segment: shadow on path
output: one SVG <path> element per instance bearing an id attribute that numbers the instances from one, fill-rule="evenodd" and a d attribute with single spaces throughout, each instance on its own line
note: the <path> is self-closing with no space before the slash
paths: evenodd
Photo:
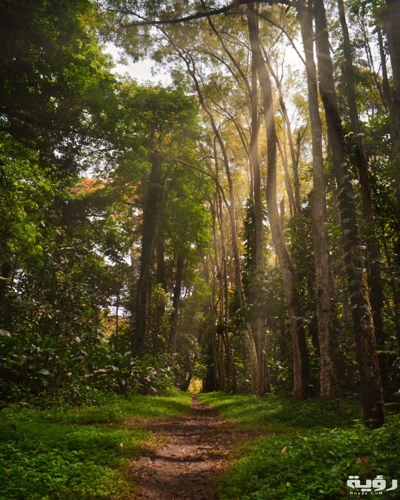
<path id="1" fill-rule="evenodd" d="M 220 418 L 215 409 L 202 405 L 198 398 L 192 397 L 191 414 L 184 417 L 152 420 L 148 419 L 133 420 L 128 424 L 142 426 L 166 440 L 166 444 L 157 448 L 154 453 L 146 457 L 141 457 L 132 463 L 132 472 L 139 490 L 131 499 L 166 500 L 213 500 L 213 496 L 211 488 L 212 479 L 222 471 L 226 465 L 231 451 L 237 445 L 252 438 L 261 436 L 260 434 L 234 428 L 230 423 Z"/>

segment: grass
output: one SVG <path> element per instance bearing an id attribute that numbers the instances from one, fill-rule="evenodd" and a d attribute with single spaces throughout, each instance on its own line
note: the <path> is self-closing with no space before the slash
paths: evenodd
<path id="1" fill-rule="evenodd" d="M 295 429 L 307 429 L 320 426 L 327 427 L 347 427 L 362 417 L 362 411 L 360 405 L 341 400 L 337 400 L 330 402 L 322 402 L 317 399 L 311 399 L 301 402 L 280 398 L 270 395 L 263 398 L 259 398 L 253 395 L 228 395 L 221 393 L 200 394 L 201 401 L 216 408 L 222 417 L 233 420 L 241 426 L 254 429 L 255 427 L 266 432 L 289 432 Z"/>
<path id="2" fill-rule="evenodd" d="M 361 408 L 357 405 L 342 401 L 324 402 L 313 400 L 298 402 L 272 397 L 258 398 L 250 396 L 224 395 L 220 393 L 200 395 L 202 401 L 217 408 L 222 417 L 234 421 L 237 425 L 264 431 L 269 434 L 265 437 L 249 442 L 238 450 L 238 459 L 231 464 L 217 482 L 216 489 L 219 499 L 224 500 L 334 500 L 354 497 L 346 483 L 348 475 L 359 475 L 364 484 L 366 479 L 373 479 L 379 474 L 384 476 L 390 488 L 392 479 L 400 479 L 400 415 L 390 415 L 388 424 L 381 429 L 370 432 L 361 421 Z M 392 492 L 384 492 L 379 498 L 385 499 L 400 498 L 400 489 Z"/>
<path id="3" fill-rule="evenodd" d="M 41 500 L 53 499 L 84 500 L 111 499 L 116 500 L 128 497 L 134 485 L 126 470 L 130 459 L 145 452 L 154 441 L 153 435 L 134 426 L 124 424 L 126 419 L 146 417 L 172 417 L 186 414 L 190 406 L 190 395 L 182 393 L 166 397 L 135 396 L 127 398 L 110 397 L 109 401 L 97 407 L 87 407 L 65 410 L 58 409 L 42 410 L 31 408 L 8 408 L 0 413 L 2 420 L 0 424 L 0 500 L 22 499 Z"/>

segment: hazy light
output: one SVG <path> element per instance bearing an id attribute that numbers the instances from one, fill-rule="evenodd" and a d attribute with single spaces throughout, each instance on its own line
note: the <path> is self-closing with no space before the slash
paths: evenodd
<path id="1" fill-rule="evenodd" d="M 139 83 L 151 82 L 165 86 L 169 85 L 171 81 L 169 74 L 165 73 L 155 75 L 153 68 L 157 65 L 152 59 L 147 58 L 135 63 L 129 60 L 126 64 L 121 63 L 121 59 L 120 54 L 122 54 L 122 50 L 117 48 L 114 44 L 110 43 L 105 46 L 105 52 L 112 56 L 116 67 L 111 71 L 116 74 L 123 75 L 128 74 L 130 77 L 135 79 Z"/>

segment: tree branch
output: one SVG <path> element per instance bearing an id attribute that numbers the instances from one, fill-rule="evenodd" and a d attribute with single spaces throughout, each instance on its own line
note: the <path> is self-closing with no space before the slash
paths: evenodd
<path id="1" fill-rule="evenodd" d="M 228 206 L 229 205 L 227 202 L 224 191 L 217 178 L 212 174 L 203 170 L 200 168 L 185 161 L 175 157 L 169 153 L 164 151 L 157 150 L 156 152 L 159 154 L 167 156 L 174 161 L 192 169 L 193 169 L 210 178 L 214 181 L 221 194 L 225 204 Z"/>
<path id="2" fill-rule="evenodd" d="M 175 19 L 157 20 L 150 20 L 146 19 L 134 12 L 129 13 L 143 20 L 140 21 L 133 21 L 124 25 L 125 27 L 134 26 L 153 26 L 171 24 L 177 24 L 202 18 L 209 18 L 209 17 L 225 13 L 235 8 L 255 2 L 253 0 L 235 0 L 227 5 L 218 9 L 207 11 L 200 11 L 190 15 Z M 258 3 L 273 4 L 283 4 L 288 6 L 295 7 L 295 3 L 290 0 L 265 0 Z"/>

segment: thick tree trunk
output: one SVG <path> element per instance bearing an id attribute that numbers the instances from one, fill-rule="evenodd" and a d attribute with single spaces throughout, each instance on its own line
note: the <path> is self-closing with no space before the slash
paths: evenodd
<path id="1" fill-rule="evenodd" d="M 133 348 L 135 355 L 140 354 L 145 354 L 148 350 L 148 340 L 150 324 L 150 318 L 152 283 L 152 268 L 154 249 L 156 240 L 157 228 L 161 210 L 163 192 L 162 169 L 161 157 L 156 153 L 150 153 L 150 161 L 152 166 L 148 184 L 146 200 L 143 209 L 143 230 L 141 250 L 140 273 L 137 286 L 136 305 L 136 317 L 135 328 L 133 338 Z"/>
<path id="2" fill-rule="evenodd" d="M 319 111 L 317 80 L 313 46 L 314 34 L 311 14 L 307 9 L 308 5 L 303 0 L 299 5 L 299 15 L 306 65 L 309 110 L 311 127 L 313 164 L 313 189 L 310 195 L 313 240 L 314 244 L 316 277 L 316 308 L 318 324 L 318 340 L 321 366 L 320 371 L 320 396 L 326 398 L 334 398 L 337 394 L 338 386 L 336 373 L 335 352 L 336 340 L 331 311 L 328 244 L 324 228 L 326 217 L 325 183 L 323 169 L 322 129 Z"/>
<path id="3" fill-rule="evenodd" d="M 277 254 L 281 269 L 286 302 L 289 312 L 293 345 L 294 371 L 294 398 L 301 399 L 307 397 L 308 393 L 309 366 L 307 348 L 300 313 L 299 303 L 296 291 L 295 272 L 286 245 L 277 207 L 276 182 L 277 154 L 277 139 L 274 119 L 272 91 L 271 82 L 267 67 L 262 55 L 262 49 L 260 43 L 254 3 L 247 6 L 248 26 L 252 56 L 256 66 L 262 92 L 266 127 L 267 131 L 267 168 L 268 166 L 266 196 L 268 212 L 274 246 Z"/>
<path id="4" fill-rule="evenodd" d="M 400 4 L 398 0 L 386 0 L 386 4 L 387 8 L 382 12 L 381 17 L 384 23 L 385 29 L 387 36 L 393 79 L 393 90 L 391 94 L 387 80 L 386 83 L 386 93 L 389 103 L 389 113 L 391 125 L 391 137 L 393 144 L 395 155 L 397 196 L 396 219 L 394 224 L 394 228 L 397 233 L 397 237 L 395 241 L 395 252 L 396 257 L 395 262 L 397 269 L 400 268 L 400 28 Z M 400 300 L 396 295 L 395 301 Z M 382 68 L 386 69 L 384 63 Z"/>
<path id="5" fill-rule="evenodd" d="M 360 250 L 360 243 L 353 189 L 352 185 L 344 135 L 334 80 L 324 0 L 315 0 L 315 10 L 317 53 L 321 95 L 324 107 L 328 130 L 329 139 L 332 149 L 332 156 L 338 191 L 339 207 L 343 238 L 344 258 L 348 281 L 348 287 L 352 308 L 352 312 L 358 359 L 365 420 L 375 427 L 382 425 L 385 421 L 383 395 L 370 301 L 366 273 L 363 267 L 363 257 Z"/>
<path id="6" fill-rule="evenodd" d="M 398 0 L 386 0 L 387 9 L 382 12 L 381 16 L 384 23 L 388 41 L 390 58 L 391 62 L 393 77 L 393 90 L 390 115 L 392 123 L 392 138 L 394 145 L 396 158 L 397 176 L 398 212 L 400 215 L 400 28 L 400 4 Z"/>
<path id="7" fill-rule="evenodd" d="M 379 244 L 374 227 L 374 218 L 369 178 L 368 165 L 362 131 L 361 124 L 359 117 L 355 89 L 355 77 L 354 73 L 352 51 L 349 33 L 347 25 L 343 0 L 338 0 L 339 14 L 343 35 L 343 46 L 345 61 L 343 74 L 346 86 L 347 101 L 349 108 L 351 126 L 355 142 L 355 154 L 359 175 L 362 198 L 363 213 L 366 223 L 366 239 L 368 256 L 370 297 L 378 351 L 385 351 L 385 337 L 383 327 L 382 311 L 383 305 L 383 288 L 380 264 L 380 251 Z M 387 378 L 386 358 L 385 354 L 380 354 L 379 359 L 382 381 L 386 386 Z"/>

